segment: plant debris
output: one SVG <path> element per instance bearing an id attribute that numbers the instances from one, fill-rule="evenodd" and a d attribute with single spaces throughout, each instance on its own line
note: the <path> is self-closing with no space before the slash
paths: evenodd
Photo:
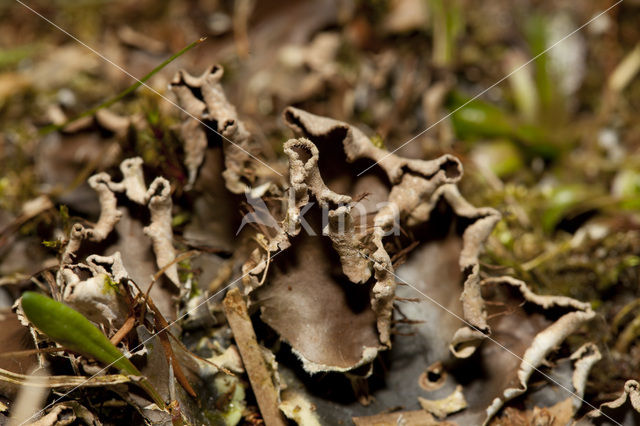
<path id="1" fill-rule="evenodd" d="M 419 401 L 422 408 L 438 418 L 443 418 L 448 415 L 467 408 L 467 404 L 462 393 L 462 386 L 458 386 L 452 394 L 440 400 L 431 400 L 419 397 Z"/>
<path id="2" fill-rule="evenodd" d="M 285 424 L 278 408 L 279 402 L 279 396 L 278 391 L 275 387 L 254 332 L 248 315 L 246 305 L 239 291 L 235 289 L 229 292 L 225 298 L 224 305 L 225 313 L 242 357 L 245 368 L 256 394 L 256 398 L 266 424 L 283 425 Z"/>
<path id="3" fill-rule="evenodd" d="M 639 54 L 638 6 L 632 2 L 480 2 L 469 0 L 314 2 L 98 2 L 44 5 L 36 1 L 0 4 L 0 162 L 0 357 L 0 423 L 67 424 L 278 425 L 407 425 L 636 424 L 640 419 L 640 245 Z"/>

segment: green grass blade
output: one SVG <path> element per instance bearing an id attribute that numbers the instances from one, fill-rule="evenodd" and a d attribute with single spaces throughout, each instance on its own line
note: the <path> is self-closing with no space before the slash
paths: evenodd
<path id="1" fill-rule="evenodd" d="M 90 109 L 81 113 L 61 124 L 55 125 L 49 125 L 42 128 L 40 132 L 43 134 L 47 134 L 53 131 L 57 131 L 82 118 L 91 116 L 103 108 L 107 108 L 121 100 L 134 91 L 170 63 L 204 41 L 206 38 L 204 37 L 188 45 L 164 61 L 143 77 L 121 92 L 113 97 Z"/>
<path id="2" fill-rule="evenodd" d="M 38 329 L 47 336 L 67 349 L 90 358 L 96 359 L 109 366 L 114 366 L 124 373 L 129 375 L 142 377 L 142 374 L 99 329 L 80 313 L 64 304 L 38 293 L 27 291 L 22 296 L 21 306 L 28 320 Z M 143 378 L 139 384 L 149 395 L 160 408 L 165 409 L 164 401 L 147 380 Z"/>

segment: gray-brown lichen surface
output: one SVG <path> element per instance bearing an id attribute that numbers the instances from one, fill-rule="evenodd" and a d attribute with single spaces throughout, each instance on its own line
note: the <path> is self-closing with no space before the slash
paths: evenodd
<path id="1" fill-rule="evenodd" d="M 89 185 L 98 193 L 101 209 L 101 213 L 98 221 L 94 227 L 87 231 L 90 240 L 98 242 L 104 240 L 111 231 L 120 218 L 122 213 L 117 210 L 117 199 L 109 187 L 110 177 L 107 173 L 99 173 L 88 178 Z"/>
<path id="2" fill-rule="evenodd" d="M 332 267 L 337 261 L 332 249 L 315 237 L 302 234 L 293 241 L 286 255 L 274 259 L 270 269 L 269 283 L 252 292 L 252 299 L 261 309 L 261 318 L 281 335 L 303 362 L 305 369 L 310 372 L 329 371 L 346 371 L 373 360 L 381 346 L 376 328 L 376 316 L 369 303 L 370 284 L 355 286 Z"/>
<path id="3" fill-rule="evenodd" d="M 142 170 L 143 160 L 139 157 L 124 159 L 120 165 L 120 169 L 124 179 L 120 182 L 108 181 L 108 185 L 111 190 L 115 192 L 125 192 L 127 197 L 136 203 L 144 205 L 147 201 L 147 191 L 144 179 L 143 168 Z"/>
<path id="4" fill-rule="evenodd" d="M 441 184 L 458 182 L 462 175 L 462 167 L 458 159 L 451 155 L 445 155 L 430 161 L 403 158 L 378 147 L 361 131 L 355 127 L 343 122 L 329 118 L 318 116 L 296 108 L 290 107 L 284 111 L 284 122 L 297 133 L 308 138 L 317 145 L 320 151 L 339 152 L 339 158 L 330 157 L 320 161 L 324 179 L 336 192 L 349 192 L 359 189 L 358 182 L 366 176 L 375 174 L 381 169 L 387 180 L 379 183 L 387 186 L 386 196 L 390 191 L 393 184 L 401 194 L 395 195 L 398 200 L 403 197 L 402 206 L 405 213 L 410 213 L 426 199 L 425 195 L 430 194 Z M 377 166 L 361 177 L 355 176 L 372 164 L 379 162 Z M 343 160 L 362 168 L 348 167 Z M 410 179 L 404 182 L 410 175 L 421 179 Z M 410 192 L 409 185 L 416 185 Z M 385 197 L 379 201 L 386 201 Z"/>
<path id="5" fill-rule="evenodd" d="M 174 261 L 175 257 L 175 249 L 173 245 L 173 230 L 171 225 L 172 217 L 172 207 L 171 190 L 169 181 L 162 177 L 158 177 L 151 183 L 146 197 L 149 201 L 149 208 L 151 215 L 151 221 L 150 225 L 144 228 L 144 232 L 152 241 L 154 251 L 158 268 L 165 268 L 165 272 L 167 276 L 178 288 L 181 286 L 177 270 L 177 266 Z"/>
<path id="6" fill-rule="evenodd" d="M 603 408 L 614 409 L 622 406 L 629 399 L 632 407 L 638 412 L 640 412 L 640 384 L 635 380 L 629 380 L 625 382 L 623 391 L 617 399 L 601 404 L 599 408 L 586 413 L 588 417 L 595 418 L 600 417 L 603 413 Z"/>
<path id="7" fill-rule="evenodd" d="M 418 244 L 423 263 L 432 265 L 434 275 L 420 278 L 429 281 L 444 279 L 431 284 L 455 295 L 448 305 L 460 313 L 466 324 L 454 333 L 457 323 L 447 327 L 444 338 L 451 341 L 450 350 L 458 358 L 468 358 L 491 332 L 479 275 L 479 254 L 501 215 L 492 208 L 475 208 L 461 196 L 455 183 L 461 176 L 461 169 L 455 157 L 444 156 L 432 161 L 408 160 L 391 155 L 375 146 L 358 130 L 343 123 L 290 108 L 285 112 L 285 121 L 304 137 L 288 141 L 283 148 L 289 159 L 289 198 L 281 228 L 275 237 L 271 236 L 244 266 L 246 291 L 261 311 L 261 318 L 288 341 L 308 372 L 349 370 L 371 361 L 378 351 L 390 347 L 390 326 L 396 289 L 394 270 L 389 253 L 383 244 L 392 242 L 385 234 L 399 223 Z M 580 325 L 592 318 L 594 314 L 586 305 L 569 298 L 550 298 L 533 294 L 524 283 L 506 279 L 506 283 L 518 289 L 526 301 L 547 310 L 551 305 L 573 310 L 552 323 L 542 326 L 525 342 L 521 342 L 523 363 L 513 365 L 513 376 L 508 382 L 497 384 L 498 394 L 487 395 L 491 400 L 479 401 L 491 418 L 504 402 L 525 392 L 530 374 L 544 362 L 546 356 Z M 358 160 L 381 161 L 381 165 L 358 177 L 355 173 L 367 167 Z M 305 218 L 316 232 L 328 238 L 309 236 L 300 218 L 306 213 Z M 373 192 L 373 200 L 366 200 L 364 209 L 358 203 L 362 189 Z M 326 208 L 327 218 L 320 218 L 319 209 Z M 357 226 L 362 214 L 366 219 L 363 226 Z M 278 256 L 279 250 L 286 250 L 286 254 Z M 308 207 L 313 200 L 318 206 Z M 457 300 L 459 284 L 462 292 Z"/>
<path id="8" fill-rule="evenodd" d="M 345 123 L 311 114 L 294 108 L 285 110 L 285 122 L 297 132 L 307 137 L 288 141 L 284 147 L 289 160 L 289 200 L 280 231 L 261 249 L 256 250 L 243 269 L 249 274 L 245 280 L 246 291 L 261 308 L 263 320 L 276 329 L 302 359 L 308 371 L 347 370 L 371 360 L 379 349 L 391 347 L 390 327 L 396 284 L 390 257 L 383 245 L 383 237 L 404 223 L 427 218 L 432 195 L 442 186 L 456 182 L 462 175 L 461 165 L 455 157 L 446 155 L 430 161 L 405 159 L 378 148 L 359 130 Z M 301 232 L 302 218 L 310 201 L 316 201 L 318 208 L 326 209 L 326 218 L 318 219 L 315 231 L 329 238 L 311 237 Z M 314 262 L 294 261 L 291 265 L 279 257 L 269 266 L 269 257 L 284 249 L 297 259 L 310 253 Z M 318 307 L 332 305 L 332 315 L 327 316 L 305 313 L 306 306 Z M 359 177 L 355 174 L 378 160 L 381 164 Z M 314 216 L 316 207 L 311 207 L 304 219 Z M 300 321 L 307 326 L 295 329 L 291 326 Z M 308 284 L 303 277 L 321 277 Z M 345 332 L 348 322 L 353 327 Z M 345 333 L 349 334 L 349 342 L 344 339 Z"/>
<path id="9" fill-rule="evenodd" d="M 269 270 L 269 283 L 262 286 L 257 274 L 267 273 L 262 268 L 249 275 L 247 286 L 250 292 L 253 288 L 252 299 L 261 308 L 261 318 L 291 344 L 294 351 L 302 359 L 305 369 L 310 372 L 329 371 L 346 371 L 371 361 L 382 347 L 376 331 L 376 315 L 369 302 L 371 283 L 356 286 L 344 272 L 346 264 L 352 276 L 359 270 L 356 282 L 368 282 L 371 275 L 366 263 L 357 253 L 361 243 L 356 236 L 350 216 L 351 197 L 335 193 L 326 187 L 318 171 L 318 149 L 307 139 L 289 140 L 285 145 L 285 152 L 290 158 L 290 186 L 286 216 L 281 229 L 265 248 L 270 253 L 287 248 L 286 256 L 275 258 Z M 247 272 L 268 259 L 256 250 L 256 259 L 244 266 Z M 328 209 L 328 222 L 325 226 L 320 215 L 321 208 Z M 303 216 L 306 207 L 312 199 L 317 203 Z M 336 224 L 340 221 L 345 224 L 343 233 Z M 344 268 L 335 268 L 335 264 L 342 264 Z M 330 239 L 322 236 L 324 230 Z"/>
<path id="10" fill-rule="evenodd" d="M 64 265 L 60 269 L 58 279 L 62 293 L 62 300 L 82 313 L 92 321 L 104 325 L 109 332 L 115 332 L 122 324 L 127 317 L 129 309 L 123 294 L 119 288 L 121 281 L 129 276 L 123 265 L 120 253 L 116 252 L 111 256 L 104 256 L 92 255 L 87 257 L 86 262 L 72 266 Z M 82 280 L 77 272 L 86 271 L 91 272 L 91 277 Z"/>
<path id="11" fill-rule="evenodd" d="M 177 271 L 177 265 L 173 263 L 176 253 L 173 243 L 171 187 L 169 181 L 162 177 L 157 177 L 147 189 L 145 185 L 141 158 L 135 157 L 123 160 L 120 166 L 123 176 L 123 180 L 119 182 L 112 181 L 110 175 L 104 172 L 91 176 L 88 180 L 89 184 L 98 194 L 101 211 L 98 221 L 92 228 L 86 228 L 79 223 L 74 224 L 70 232 L 69 238 L 62 255 L 60 272 L 67 265 L 73 263 L 83 241 L 87 239 L 96 242 L 103 241 L 114 229 L 127 210 L 118 210 L 118 202 L 114 192 L 124 193 L 128 199 L 138 204 L 148 204 L 152 222 L 144 228 L 144 233 L 151 241 L 158 268 L 165 269 L 164 273 L 177 288 L 181 287 Z M 62 288 L 62 277 L 59 272 L 57 279 Z M 147 281 L 151 277 L 138 277 Z"/>
<path id="12" fill-rule="evenodd" d="M 536 320 L 534 315 L 521 313 L 522 319 L 517 319 L 513 312 L 498 319 L 495 327 L 499 333 L 508 335 L 515 325 L 523 330 L 527 321 L 533 326 L 529 333 L 534 336 L 530 341 L 526 339 L 526 348 L 523 352 L 515 351 L 521 361 L 515 375 L 509 374 L 510 378 L 503 387 L 502 394 L 497 396 L 487 408 L 487 423 L 506 402 L 525 393 L 528 388 L 528 381 L 532 374 L 547 363 L 547 357 L 564 343 L 567 337 L 576 332 L 577 329 L 595 318 L 596 314 L 591 308 L 590 304 L 563 296 L 538 295 L 532 292 L 524 282 L 510 277 L 498 277 L 484 280 L 479 284 L 483 289 L 485 298 L 490 299 L 494 302 L 504 302 L 505 290 L 511 290 L 519 296 L 525 303 L 544 311 L 554 308 L 562 313 L 556 319 L 551 321 L 542 315 Z M 585 359 L 583 366 L 576 362 L 573 380 L 574 389 L 569 389 L 581 395 L 584 391 L 584 380 L 579 377 L 588 374 L 588 370 L 596 360 Z M 583 350 L 577 350 L 571 358 L 579 361 L 589 354 Z M 507 349 L 511 345 L 507 342 L 502 342 Z M 574 402 L 574 407 L 579 407 L 579 403 Z"/>
<path id="13" fill-rule="evenodd" d="M 371 304 L 378 317 L 378 328 L 382 343 L 389 345 L 389 327 L 396 284 L 390 258 L 383 246 L 383 237 L 397 226 L 425 220 L 424 212 L 432 194 L 442 185 L 458 182 L 462 174 L 462 167 L 457 158 L 447 154 L 429 161 L 402 158 L 376 146 L 358 129 L 346 123 L 312 114 L 289 106 L 284 113 L 284 122 L 295 131 L 311 139 L 321 152 L 318 166 L 322 177 L 329 187 L 337 192 L 349 194 L 352 198 L 367 193 L 367 201 L 360 206 L 364 209 L 358 213 L 373 217 L 364 230 L 359 230 L 359 262 L 367 265 L 366 272 L 360 277 L 350 274 L 351 269 L 349 264 L 342 263 L 343 271 L 354 282 L 365 282 L 373 271 L 376 282 L 372 290 Z M 380 162 L 361 176 L 356 175 L 376 162 Z"/>
<path id="14" fill-rule="evenodd" d="M 480 270 L 478 258 L 484 246 L 486 240 L 499 220 L 501 215 L 495 210 L 490 208 L 477 208 L 468 203 L 461 195 L 455 185 L 448 184 L 441 187 L 434 193 L 428 203 L 424 203 L 422 209 L 427 221 L 434 218 L 432 213 L 439 202 L 443 202 L 450 206 L 451 212 L 458 219 L 461 236 L 461 246 L 458 263 L 462 275 L 463 289 L 460 299 L 462 304 L 464 318 L 474 329 L 468 326 L 464 326 L 455 333 L 450 348 L 457 357 L 465 358 L 471 355 L 475 347 L 490 331 L 486 321 L 486 314 L 479 284 L 479 274 Z"/>
<path id="15" fill-rule="evenodd" d="M 512 353 L 504 352 L 504 348 L 491 345 L 484 346 L 479 356 L 487 360 L 488 375 L 497 379 L 488 383 L 484 381 L 484 391 L 479 394 L 471 390 L 473 408 L 487 407 L 487 420 L 497 413 L 505 402 L 526 392 L 529 378 L 535 369 L 544 365 L 547 356 L 580 326 L 595 316 L 589 305 L 567 297 L 535 295 L 524 282 L 508 277 L 480 281 L 478 256 L 489 234 L 499 219 L 498 213 L 492 209 L 475 207 L 466 202 L 454 185 L 443 185 L 433 194 L 428 211 L 428 219 L 425 223 L 407 228 L 407 232 L 419 243 L 410 254 L 407 263 L 398 269 L 399 276 L 440 305 L 436 307 L 425 301 L 417 306 L 403 306 L 403 312 L 412 319 L 428 321 L 417 327 L 432 353 L 440 359 L 447 358 L 442 346 L 444 340 L 451 340 L 450 351 L 458 358 L 466 358 L 475 352 L 481 341 L 495 332 L 494 338 Z M 490 285 L 505 284 L 518 293 L 517 298 L 542 311 L 554 308 L 569 312 L 550 322 L 544 315 L 518 314 L 510 309 L 488 316 L 486 306 L 487 300 L 494 306 L 517 306 L 521 302 L 507 301 L 503 295 L 508 289 L 488 291 Z M 597 348 L 592 357 L 585 356 L 585 351 L 577 351 L 574 381 L 574 389 L 577 394 L 584 392 L 584 377 L 598 357 Z M 452 340 L 451 335 L 460 322 L 450 316 L 451 312 L 468 323 L 456 332 Z M 399 293 L 406 298 L 416 294 L 404 287 Z M 518 338 L 514 341 L 509 337 L 515 326 L 519 328 Z M 464 287 L 459 301 L 456 290 L 462 282 Z M 439 325 L 433 330 L 433 322 Z"/>
<path id="16" fill-rule="evenodd" d="M 450 349 L 455 356 L 462 358 L 470 356 L 486 334 L 490 332 L 486 319 L 486 313 L 479 283 L 479 256 L 486 240 L 500 217 L 498 212 L 490 208 L 477 208 L 469 204 L 461 195 L 454 184 L 445 184 L 438 188 L 418 209 L 422 221 L 405 228 L 411 237 L 403 246 L 418 243 L 409 256 L 413 264 L 410 269 L 416 269 L 416 264 L 421 274 L 411 273 L 405 276 L 402 265 L 399 270 L 400 276 L 423 293 L 433 297 L 449 309 L 462 317 L 468 323 L 454 334 Z M 416 291 L 403 292 L 405 297 L 415 297 Z M 460 327 L 460 322 L 456 319 L 451 326 Z M 461 284 L 462 294 L 457 296 Z M 456 294 L 454 301 L 451 294 Z"/>
<path id="17" fill-rule="evenodd" d="M 82 241 L 86 239 L 96 242 L 104 240 L 113 229 L 120 219 L 123 212 L 117 209 L 117 198 L 110 187 L 111 179 L 107 173 L 97 173 L 88 179 L 89 186 L 96 191 L 98 195 L 100 206 L 100 215 L 97 223 L 92 228 L 85 228 L 82 224 L 78 223 L 74 224 L 70 232 L 69 238 L 62 255 L 62 264 L 72 263 L 75 255 L 79 249 Z"/>
<path id="18" fill-rule="evenodd" d="M 183 70 L 178 71 L 171 84 L 171 89 L 176 94 L 179 103 L 190 115 L 180 127 L 180 134 L 184 144 L 186 165 L 189 173 L 189 186 L 193 185 L 197 177 L 199 168 L 203 162 L 207 145 L 207 128 L 201 123 L 206 123 L 223 136 L 222 145 L 225 167 L 223 174 L 227 188 L 234 193 L 243 193 L 251 184 L 255 183 L 256 176 L 261 173 L 260 164 L 253 156 L 260 156 L 260 149 L 242 121 L 239 120 L 235 107 L 227 99 L 220 83 L 223 73 L 223 68 L 215 64 L 199 76 L 193 76 Z"/>

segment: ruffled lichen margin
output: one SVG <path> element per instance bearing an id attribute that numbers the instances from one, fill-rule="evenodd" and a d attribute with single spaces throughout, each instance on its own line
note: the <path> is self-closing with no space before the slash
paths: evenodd
<path id="1" fill-rule="evenodd" d="M 459 266 L 463 280 L 460 299 L 464 323 L 452 336 L 450 350 L 457 358 L 469 358 L 491 333 L 482 292 L 479 257 L 486 241 L 501 217 L 494 208 L 472 206 L 458 191 L 457 184 L 463 174 L 461 162 L 453 155 L 444 155 L 430 161 L 403 158 L 375 145 L 362 131 L 346 123 L 291 107 L 284 110 L 284 122 L 298 137 L 283 144 L 289 167 L 288 182 L 282 187 L 269 181 L 264 174 L 256 181 L 258 166 L 249 157 L 227 144 L 223 145 L 226 169 L 224 174 L 228 190 L 237 193 L 253 189 L 245 183 L 260 181 L 261 192 L 272 192 L 287 201 L 274 235 L 260 235 L 261 247 L 256 249 L 243 266 L 245 294 L 250 298 L 259 289 L 271 286 L 269 266 L 271 258 L 290 248 L 300 236 L 302 213 L 312 199 L 328 211 L 328 220 L 320 238 L 328 238 L 339 260 L 342 273 L 353 286 L 372 284 L 369 297 L 370 309 L 374 312 L 378 343 L 358 348 L 359 355 L 348 365 L 336 365 L 314 361 L 286 335 L 280 333 L 283 340 L 288 341 L 308 372 L 335 371 L 349 371 L 372 361 L 380 350 L 390 349 L 392 342 L 390 330 L 396 286 L 396 279 L 391 258 L 384 245 L 385 237 L 395 226 L 414 227 L 429 221 L 438 202 L 444 199 L 456 216 L 467 220 L 468 225 L 463 232 Z M 558 305 L 571 310 L 537 335 L 525 353 L 518 374 L 520 388 L 507 389 L 487 409 L 488 418 L 492 417 L 506 401 L 525 392 L 530 374 L 545 361 L 545 357 L 581 325 L 591 320 L 595 314 L 588 305 L 570 298 L 534 295 L 524 282 L 503 276 L 503 282 L 518 289 L 526 300 L 545 309 Z M 363 159 L 376 165 L 369 172 L 386 176 L 386 204 L 373 212 L 372 226 L 364 228 L 356 226 L 356 195 L 331 190 L 319 165 L 328 143 L 340 148 L 346 167 Z M 181 70 L 172 85 L 182 105 L 199 117 L 216 121 L 219 131 L 232 137 L 237 136 L 239 145 L 250 147 L 251 137 L 224 96 L 219 81 L 222 74 L 222 68 L 216 65 L 199 77 L 193 77 Z M 181 129 L 184 140 L 191 185 L 197 178 L 197 169 L 202 162 L 204 149 L 202 128 L 188 120 Z M 588 371 L 598 358 L 597 348 L 589 346 L 590 350 L 577 351 L 574 387 L 577 394 L 582 395 Z M 195 99 L 191 86 L 201 89 L 202 99 Z"/>

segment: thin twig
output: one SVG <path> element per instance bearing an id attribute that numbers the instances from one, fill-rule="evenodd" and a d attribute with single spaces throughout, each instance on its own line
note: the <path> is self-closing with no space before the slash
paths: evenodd
<path id="1" fill-rule="evenodd" d="M 128 333 L 132 331 L 135 325 L 136 315 L 130 315 L 126 320 L 120 329 L 111 337 L 110 341 L 115 345 L 119 344 L 128 334 Z"/>
<path id="2" fill-rule="evenodd" d="M 246 304 L 238 289 L 234 288 L 227 293 L 223 303 L 224 311 L 232 331 L 259 406 L 264 420 L 267 426 L 286 426 L 278 407 L 278 395 L 259 345 L 248 313 Z"/>

